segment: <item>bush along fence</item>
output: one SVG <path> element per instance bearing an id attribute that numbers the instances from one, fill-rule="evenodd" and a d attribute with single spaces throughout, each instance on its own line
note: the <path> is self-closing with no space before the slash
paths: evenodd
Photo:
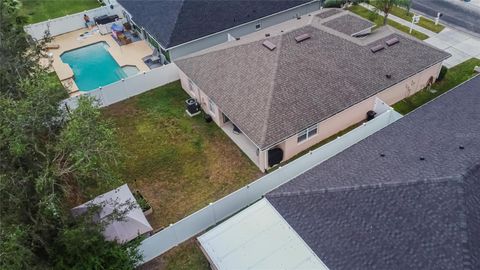
<path id="1" fill-rule="evenodd" d="M 178 67 L 173 63 L 171 63 L 166 65 L 144 72 L 138 74 L 99 88 L 95 90 L 84 92 L 80 95 L 88 95 L 95 98 L 99 107 L 104 107 L 121 101 L 148 91 L 157 87 L 179 80 Z M 67 110 L 74 110 L 77 106 L 79 96 L 74 96 L 64 100 L 61 104 L 61 107 Z"/>
<path id="2" fill-rule="evenodd" d="M 390 108 L 372 120 L 366 123 L 346 134 L 332 141 L 278 169 L 262 177 L 248 185 L 232 193 L 171 225 L 142 241 L 140 246 L 140 250 L 144 257 L 143 261 L 147 262 L 213 226 L 231 216 L 262 198 L 266 193 L 287 182 L 304 172 L 310 169 L 392 123 L 401 118 L 403 116 Z"/>
<path id="3" fill-rule="evenodd" d="M 55 36 L 74 31 L 85 27 L 85 22 L 83 18 L 84 14 L 88 15 L 91 21 L 93 21 L 93 18 L 104 15 L 116 15 L 121 16 L 122 12 L 118 5 L 112 5 L 113 9 L 111 6 L 104 6 L 82 12 L 77 13 L 33 24 L 27 25 L 23 28 L 31 37 L 36 40 L 40 40 L 44 38 L 47 32 L 51 36 Z"/>

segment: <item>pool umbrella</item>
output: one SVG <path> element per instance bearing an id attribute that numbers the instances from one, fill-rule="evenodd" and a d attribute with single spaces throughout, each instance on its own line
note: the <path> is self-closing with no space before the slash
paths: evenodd
<path id="1" fill-rule="evenodd" d="M 153 230 L 143 213 L 141 209 L 127 185 L 125 184 L 116 189 L 103 194 L 83 204 L 72 209 L 71 211 L 74 216 L 77 216 L 86 212 L 90 206 L 102 206 L 98 213 L 94 218 L 97 221 L 104 220 L 108 218 L 115 210 L 124 211 L 131 207 L 131 209 L 126 213 L 125 218 L 120 221 L 115 220 L 110 222 L 105 228 L 103 233 L 106 239 L 110 241 L 116 241 L 120 243 L 127 242 L 135 238 L 139 235 L 149 232 Z"/>

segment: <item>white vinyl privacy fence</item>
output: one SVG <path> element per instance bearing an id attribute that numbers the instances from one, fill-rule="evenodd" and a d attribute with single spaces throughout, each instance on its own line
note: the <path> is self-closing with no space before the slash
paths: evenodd
<path id="1" fill-rule="evenodd" d="M 268 192 L 292 179 L 326 160 L 381 129 L 387 126 L 402 117 L 400 114 L 390 109 L 381 114 L 374 119 L 368 122 L 335 140 L 328 143 L 267 175 L 262 177 L 248 185 L 207 206 L 162 230 L 143 241 L 140 246 L 140 250 L 144 257 L 144 262 L 147 262 L 196 235 L 217 224 L 260 199 Z"/>
<path id="2" fill-rule="evenodd" d="M 104 107 L 121 101 L 174 81 L 179 80 L 178 67 L 173 63 L 169 63 L 169 64 L 156 68 L 146 72 L 142 72 L 133 76 L 125 78 L 121 80 L 91 91 L 85 92 L 80 95 L 87 95 L 93 97 L 97 100 L 99 106 Z M 75 96 L 67 99 L 62 102 L 61 106 L 69 110 L 73 110 L 77 107 L 79 96 Z"/>
<path id="3" fill-rule="evenodd" d="M 40 40 L 44 38 L 46 32 L 49 32 L 52 37 L 80 29 L 85 27 L 85 22 L 83 18 L 84 14 L 88 15 L 91 21 L 96 17 L 104 15 L 117 15 L 121 16 L 121 10 L 118 5 L 114 5 L 114 8 L 112 9 L 108 6 L 104 6 L 97 8 L 53 19 L 25 26 L 24 29 L 31 37 L 37 40 Z"/>

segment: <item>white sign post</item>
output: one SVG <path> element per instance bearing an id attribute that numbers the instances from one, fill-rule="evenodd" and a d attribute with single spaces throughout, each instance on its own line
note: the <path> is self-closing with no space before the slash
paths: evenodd
<path id="1" fill-rule="evenodd" d="M 435 25 L 438 25 L 440 17 L 443 15 L 440 11 L 439 13 L 438 11 L 437 16 L 435 20 Z"/>
<path id="2" fill-rule="evenodd" d="M 414 24 L 418 24 L 420 20 L 421 15 L 413 15 L 410 27 L 410 32 L 409 30 L 410 35 L 412 33 Z"/>

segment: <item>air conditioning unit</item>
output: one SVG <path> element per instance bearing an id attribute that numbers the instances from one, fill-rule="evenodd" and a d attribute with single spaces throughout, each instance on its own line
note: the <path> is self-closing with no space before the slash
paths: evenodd
<path id="1" fill-rule="evenodd" d="M 186 105 L 186 111 L 189 116 L 192 117 L 196 115 L 200 114 L 200 109 L 201 109 L 200 105 L 194 98 L 190 98 L 185 101 Z"/>

